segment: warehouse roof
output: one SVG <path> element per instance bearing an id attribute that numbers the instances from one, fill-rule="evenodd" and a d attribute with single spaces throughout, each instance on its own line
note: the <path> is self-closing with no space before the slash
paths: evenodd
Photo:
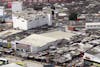
<path id="1" fill-rule="evenodd" d="M 12 29 L 8 30 L 0 32 L 0 37 L 4 37 L 3 38 L 17 33 L 21 32 L 21 30 L 15 30 Z"/>
<path id="2" fill-rule="evenodd" d="M 45 33 L 41 34 L 41 35 L 54 38 L 57 39 L 69 39 L 76 34 L 69 32 L 56 31 L 53 32 Z"/>
<path id="3" fill-rule="evenodd" d="M 41 47 L 45 45 L 50 42 L 56 41 L 56 39 L 48 37 L 46 37 L 41 35 L 33 34 L 19 41 L 19 43 L 25 44 L 32 45 L 35 47 Z"/>
<path id="4" fill-rule="evenodd" d="M 21 66 L 20 66 L 14 63 L 10 63 L 12 64 L 9 64 L 1 66 L 0 67 L 23 67 Z"/>

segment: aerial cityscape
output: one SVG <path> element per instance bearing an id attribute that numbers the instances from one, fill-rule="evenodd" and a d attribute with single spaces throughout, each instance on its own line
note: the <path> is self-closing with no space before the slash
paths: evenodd
<path id="1" fill-rule="evenodd" d="M 100 0 L 0 0 L 0 67 L 100 67 Z"/>

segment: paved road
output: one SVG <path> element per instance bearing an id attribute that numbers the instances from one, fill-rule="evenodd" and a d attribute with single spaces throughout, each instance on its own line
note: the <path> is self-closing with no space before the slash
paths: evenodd
<path id="1" fill-rule="evenodd" d="M 5 58 L 9 60 L 9 64 L 10 63 L 23 62 L 24 63 L 29 67 L 34 67 L 32 66 L 37 67 L 43 67 L 43 64 L 45 63 L 42 63 L 30 60 L 23 60 L 23 58 L 12 56 L 8 55 L 3 58 Z M 57 65 L 56 67 L 58 67 Z"/>

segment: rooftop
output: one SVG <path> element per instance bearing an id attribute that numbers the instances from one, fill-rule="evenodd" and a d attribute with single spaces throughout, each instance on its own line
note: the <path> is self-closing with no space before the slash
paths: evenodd
<path id="1" fill-rule="evenodd" d="M 87 52 L 88 53 L 95 56 L 100 58 L 100 46 L 98 46 L 92 49 Z"/>
<path id="2" fill-rule="evenodd" d="M 0 37 L 4 37 L 2 38 L 7 37 L 9 36 L 23 31 L 19 30 L 9 29 L 11 30 L 8 30 L 0 32 Z"/>
<path id="3" fill-rule="evenodd" d="M 14 63 L 10 63 L 12 64 L 9 64 L 1 66 L 0 67 L 23 67 L 21 66 L 20 66 Z"/>
<path id="4" fill-rule="evenodd" d="M 97 46 L 93 48 L 94 49 L 89 50 L 85 53 L 84 58 L 87 57 L 91 58 L 88 60 L 94 61 L 100 63 L 100 46 Z"/>
<path id="5" fill-rule="evenodd" d="M 32 45 L 35 47 L 41 47 L 45 45 L 50 42 L 56 41 L 56 39 L 48 37 L 46 37 L 41 35 L 33 34 L 19 41 L 19 43 L 25 44 Z"/>
<path id="6" fill-rule="evenodd" d="M 40 18 L 38 17 L 43 17 L 47 15 L 45 12 L 40 11 L 36 11 L 30 8 L 30 9 L 25 10 L 21 12 L 19 12 L 13 13 L 13 16 L 17 16 L 19 19 L 20 17 L 30 21 L 31 20 L 35 19 L 33 20 Z"/>
<path id="7" fill-rule="evenodd" d="M 53 32 L 45 33 L 41 34 L 41 35 L 54 38 L 57 39 L 69 39 L 76 34 L 69 32 L 56 31 Z"/>

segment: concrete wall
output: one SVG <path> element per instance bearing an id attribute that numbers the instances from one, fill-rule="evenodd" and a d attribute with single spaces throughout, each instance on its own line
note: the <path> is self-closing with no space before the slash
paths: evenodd
<path id="1" fill-rule="evenodd" d="M 48 22 L 47 20 L 48 25 L 50 25 L 51 27 L 52 23 L 52 15 L 51 14 L 47 14 L 48 18 Z"/>
<path id="2" fill-rule="evenodd" d="M 28 29 L 27 21 L 25 19 L 21 18 L 14 17 L 12 18 L 13 20 L 13 28 L 16 28 L 26 30 Z"/>

